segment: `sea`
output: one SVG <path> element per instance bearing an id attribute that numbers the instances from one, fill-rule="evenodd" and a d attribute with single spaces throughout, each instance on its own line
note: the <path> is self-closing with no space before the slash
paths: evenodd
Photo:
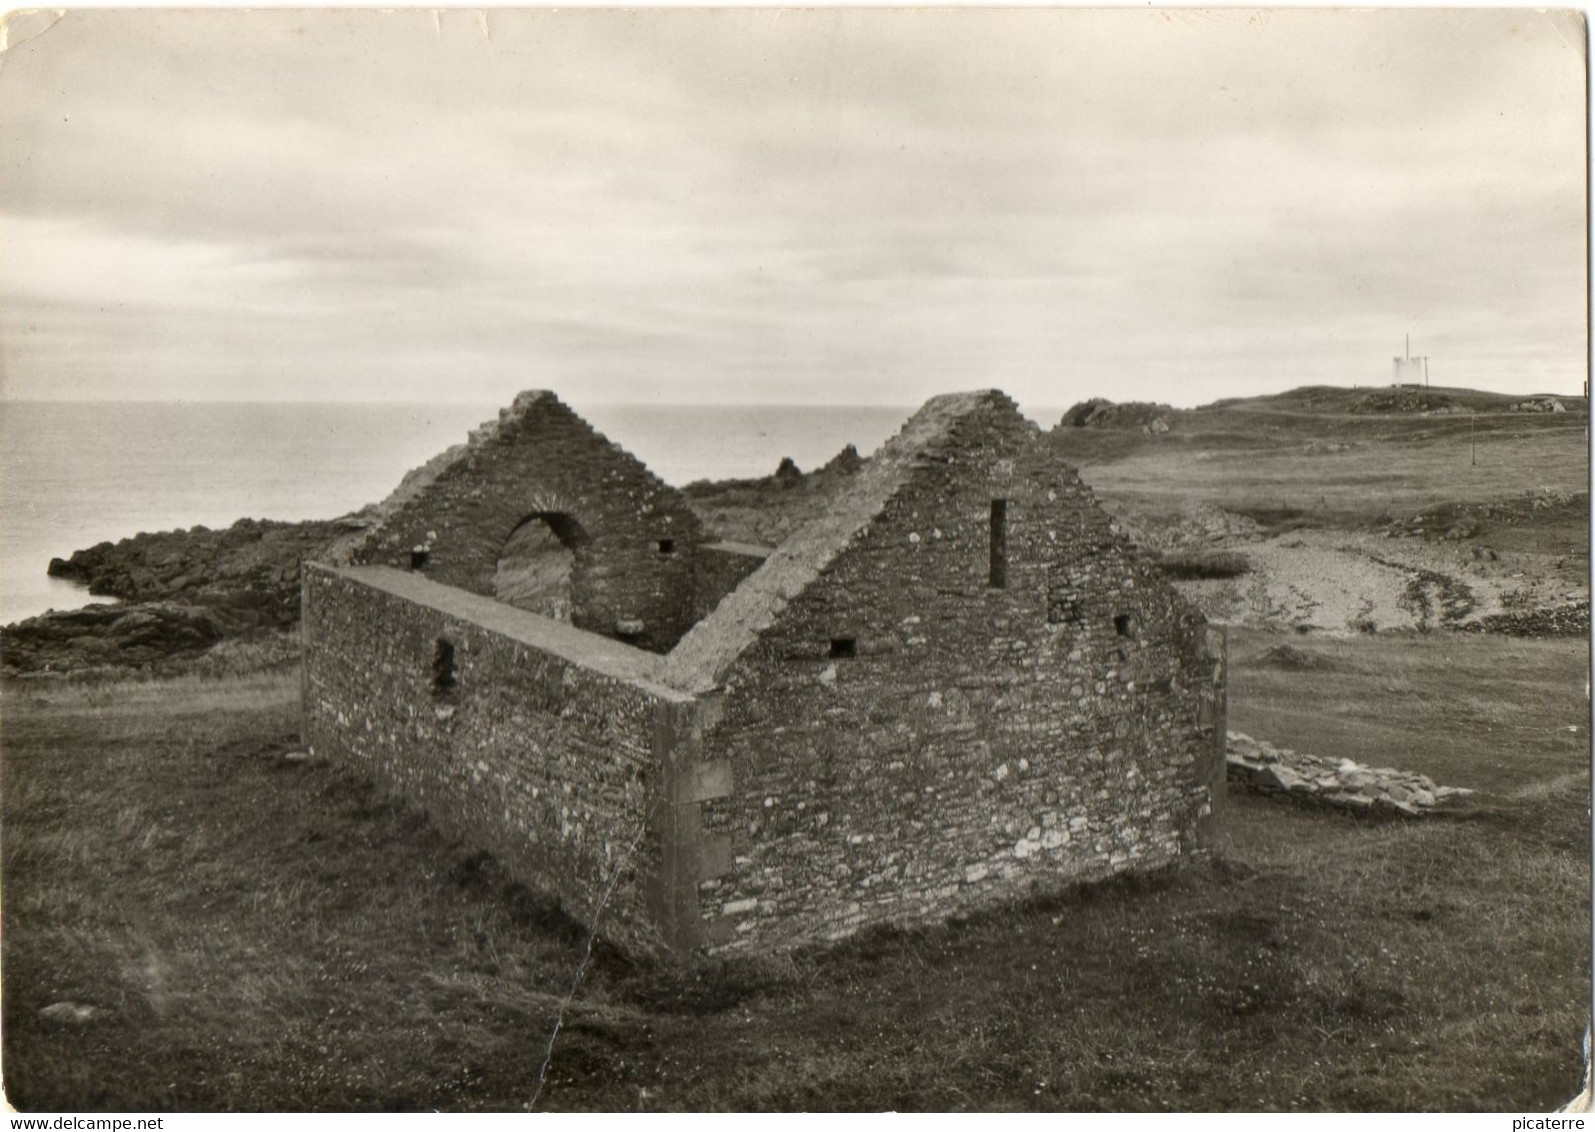
<path id="1" fill-rule="evenodd" d="M 105 600 L 46 573 L 50 558 L 141 532 L 230 525 L 239 518 L 292 520 L 336 517 L 386 497 L 406 471 L 464 439 L 469 430 L 497 416 L 499 406 L 483 404 L 404 404 L 181 402 L 0 402 L 0 624 Z M 906 406 L 572 404 L 583 417 L 670 483 L 767 475 L 788 455 L 805 471 L 821 465 L 850 442 L 866 456 L 891 436 L 914 410 Z M 1026 409 L 1033 420 L 1048 426 L 1061 416 L 1061 409 Z"/>

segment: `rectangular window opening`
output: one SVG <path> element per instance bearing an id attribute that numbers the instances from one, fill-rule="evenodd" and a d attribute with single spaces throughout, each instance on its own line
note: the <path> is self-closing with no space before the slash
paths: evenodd
<path id="1" fill-rule="evenodd" d="M 1135 617 L 1129 614 L 1119 614 L 1114 617 L 1114 624 L 1117 634 L 1122 637 L 1133 638 L 1137 636 L 1137 627 Z"/>
<path id="2" fill-rule="evenodd" d="M 829 654 L 830 658 L 853 658 L 857 656 L 856 638 L 833 638 L 830 642 Z"/>
<path id="3" fill-rule="evenodd" d="M 423 569 L 427 564 L 429 557 L 429 553 L 426 549 L 419 547 L 411 549 L 410 556 L 410 570 L 415 571 Z"/>
<path id="4" fill-rule="evenodd" d="M 657 541 L 658 552 L 665 555 L 672 554 L 675 549 L 675 543 L 673 539 L 665 538 Z"/>
<path id="5" fill-rule="evenodd" d="M 438 638 L 435 643 L 432 667 L 432 691 L 435 696 L 446 695 L 457 688 L 457 674 L 454 645 L 445 638 Z"/>
<path id="6" fill-rule="evenodd" d="M 1006 520 L 1007 506 L 1007 499 L 991 500 L 990 509 L 990 548 L 989 585 L 994 588 L 1006 588 L 1008 579 L 1007 542 Z"/>

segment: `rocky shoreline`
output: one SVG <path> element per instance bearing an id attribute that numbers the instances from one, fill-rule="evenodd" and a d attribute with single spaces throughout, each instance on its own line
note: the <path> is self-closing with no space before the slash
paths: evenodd
<path id="1" fill-rule="evenodd" d="M 335 520 L 294 522 L 242 519 L 222 531 L 199 526 L 183 530 L 139 534 L 115 543 L 105 542 L 50 561 L 49 575 L 84 584 L 92 595 L 115 597 L 127 602 L 174 602 L 216 608 L 235 627 L 288 624 L 298 618 L 297 590 L 301 560 L 322 550 L 335 539 L 365 525 L 358 513 Z"/>
<path id="2" fill-rule="evenodd" d="M 284 637 L 298 623 L 300 563 L 321 553 L 334 541 L 365 525 L 359 513 L 334 520 L 287 522 L 243 519 L 220 531 L 201 526 L 183 530 L 140 534 L 114 543 L 104 542 L 50 562 L 49 575 L 84 584 L 92 595 L 118 598 L 118 603 L 96 603 L 77 609 L 50 612 L 0 628 L 0 674 L 11 676 L 100 670 L 165 672 L 179 669 L 225 642 L 248 642 L 267 657 L 286 652 Z"/>
<path id="3" fill-rule="evenodd" d="M 48 574 L 86 586 L 90 594 L 120 600 L 44 614 L 0 628 L 0 677 L 141 673 L 167 675 L 222 665 L 228 652 L 254 663 L 288 662 L 296 657 L 301 565 L 369 526 L 378 510 L 373 506 L 336 519 L 295 522 L 243 519 L 224 529 L 196 528 L 141 534 L 112 543 L 106 541 L 50 562 Z M 717 538 L 772 546 L 823 510 L 828 500 L 865 462 L 850 444 L 823 466 L 805 474 L 787 457 L 770 476 L 751 479 L 697 482 L 683 489 L 694 508 Z"/>

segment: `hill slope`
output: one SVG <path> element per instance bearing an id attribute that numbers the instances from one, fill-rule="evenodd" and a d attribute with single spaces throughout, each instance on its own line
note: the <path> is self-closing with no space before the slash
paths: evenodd
<path id="1" fill-rule="evenodd" d="M 1521 407 L 1546 401 L 1455 389 L 1357 389 L 1308 387 L 1273 396 L 1230 400 L 1170 414 L 1168 432 L 1055 427 L 1050 438 L 1114 514 L 1147 546 L 1163 552 L 1217 551 L 1242 556 L 1250 571 L 1179 583 L 1213 620 L 1336 632 L 1452 627 L 1532 632 L 1587 632 L 1589 533 L 1587 407 L 1581 398 L 1559 398 L 1561 413 Z"/>

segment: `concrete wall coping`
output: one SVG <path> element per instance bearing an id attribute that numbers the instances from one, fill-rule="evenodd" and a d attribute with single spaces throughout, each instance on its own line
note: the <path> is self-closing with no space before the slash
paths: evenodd
<path id="1" fill-rule="evenodd" d="M 433 581 L 420 574 L 384 566 L 332 566 L 322 563 L 305 563 L 307 571 L 323 572 L 409 600 L 561 659 L 583 669 L 629 684 L 657 698 L 677 703 L 691 703 L 696 698 L 664 683 L 665 657 L 469 592 Z"/>

